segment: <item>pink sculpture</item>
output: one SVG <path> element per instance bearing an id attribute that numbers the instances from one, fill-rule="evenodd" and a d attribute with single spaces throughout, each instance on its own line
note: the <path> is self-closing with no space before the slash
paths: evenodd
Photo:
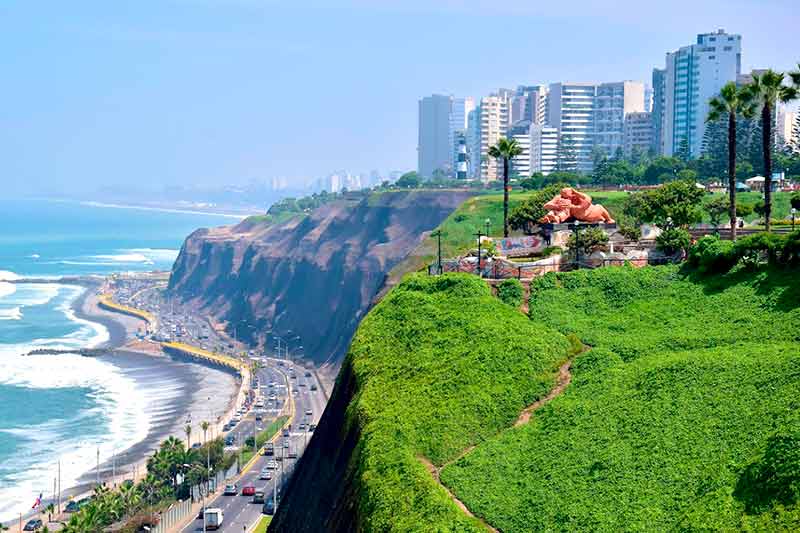
<path id="1" fill-rule="evenodd" d="M 558 195 L 542 206 L 550 211 L 538 221 L 544 223 L 562 223 L 572 219 L 583 222 L 595 223 L 599 222 L 610 223 L 615 223 L 606 209 L 600 205 L 592 205 L 592 198 L 588 195 L 568 187 L 562 189 Z"/>

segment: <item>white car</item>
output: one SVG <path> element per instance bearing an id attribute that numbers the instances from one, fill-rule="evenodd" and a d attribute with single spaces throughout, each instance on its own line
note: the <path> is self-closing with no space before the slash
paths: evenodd
<path id="1" fill-rule="evenodd" d="M 272 478 L 272 473 L 270 469 L 266 467 L 265 467 L 261 470 L 260 474 L 259 479 L 264 480 L 271 480 Z"/>
<path id="2" fill-rule="evenodd" d="M 268 470 L 275 470 L 279 467 L 278 466 L 276 461 L 270 461 L 268 462 L 267 462 L 265 467 L 264 468 Z"/>
<path id="3" fill-rule="evenodd" d="M 307 416 L 313 416 L 313 413 L 311 409 L 306 409 L 305 414 Z"/>

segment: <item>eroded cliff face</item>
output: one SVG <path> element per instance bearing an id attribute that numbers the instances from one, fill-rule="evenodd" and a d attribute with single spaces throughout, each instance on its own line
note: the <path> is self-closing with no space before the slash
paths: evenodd
<path id="1" fill-rule="evenodd" d="M 337 365 L 346 351 L 355 329 L 383 286 L 388 272 L 410 254 L 421 242 L 425 233 L 432 230 L 469 196 L 468 192 L 436 191 L 411 191 L 376 194 L 360 201 L 342 201 L 326 205 L 302 219 L 276 224 L 247 220 L 235 226 L 198 230 L 187 238 L 175 263 L 168 288 L 182 298 L 208 311 L 240 338 L 253 342 L 263 341 L 267 331 L 300 336 L 305 356 L 316 363 Z"/>

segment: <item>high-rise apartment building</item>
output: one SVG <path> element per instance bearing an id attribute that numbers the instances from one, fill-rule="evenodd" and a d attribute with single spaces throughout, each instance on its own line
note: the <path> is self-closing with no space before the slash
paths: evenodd
<path id="1" fill-rule="evenodd" d="M 653 99 L 651 119 L 652 117 L 652 141 L 650 149 L 654 154 L 662 155 L 664 153 L 663 132 L 663 127 L 665 108 L 666 74 L 666 70 L 655 68 L 652 73 Z"/>
<path id="2" fill-rule="evenodd" d="M 459 98 L 447 95 L 433 95 L 420 99 L 419 106 L 418 173 L 424 177 L 432 177 L 436 174 L 451 176 L 455 176 L 458 156 L 458 138 L 466 134 L 468 115 L 474 108 L 474 101 L 471 97 Z"/>
<path id="3" fill-rule="evenodd" d="M 723 29 L 714 33 L 698 34 L 696 43 L 666 54 L 665 83 L 665 104 L 663 126 L 663 154 L 672 155 L 678 151 L 683 143 L 687 144 L 690 153 L 694 156 L 700 155 L 709 99 L 718 94 L 721 88 L 729 81 L 736 81 L 741 71 L 741 35 L 727 34 Z"/>
<path id="4" fill-rule="evenodd" d="M 624 126 L 624 141 L 623 150 L 625 155 L 629 156 L 636 151 L 643 155 L 650 151 L 652 144 L 653 128 L 652 113 L 646 112 L 636 112 L 626 115 Z"/>
<path id="5" fill-rule="evenodd" d="M 635 81 L 617 82 L 602 83 L 596 87 L 594 110 L 594 150 L 600 150 L 608 156 L 613 156 L 624 150 L 624 127 L 626 117 L 631 113 L 644 113 L 645 92 L 644 83 Z"/>
<path id="6" fill-rule="evenodd" d="M 559 134 L 560 154 L 564 160 L 564 167 L 587 173 L 591 173 L 593 167 L 592 152 L 594 144 L 594 136 L 595 130 L 594 123 L 595 99 L 598 83 L 554 83 L 549 86 L 547 101 L 547 124 L 558 129 Z"/>
<path id="7" fill-rule="evenodd" d="M 481 147 L 480 134 L 481 127 L 480 112 L 480 108 L 477 107 L 468 114 L 467 123 L 466 139 L 467 157 L 467 175 L 469 179 L 479 179 L 481 166 L 480 163 L 480 151 Z"/>
<path id="8" fill-rule="evenodd" d="M 431 177 L 438 172 L 450 173 L 452 169 L 452 144 L 450 136 L 451 120 L 452 97 L 448 95 L 433 95 L 419 99 L 418 152 L 418 172 L 420 176 Z"/>
<path id="9" fill-rule="evenodd" d="M 496 95 L 492 95 L 481 98 L 479 111 L 480 121 L 480 149 L 479 153 L 480 179 L 485 182 L 492 181 L 502 178 L 502 164 L 488 155 L 490 147 L 496 144 L 500 138 L 506 137 L 509 127 L 509 105 L 508 94 L 501 90 Z"/>
<path id="10" fill-rule="evenodd" d="M 794 146 L 797 141 L 793 135 L 793 131 L 796 120 L 797 113 L 788 109 L 785 105 L 782 104 L 777 107 L 776 114 L 775 141 L 775 146 L 779 147 L 786 146 Z"/>
<path id="11" fill-rule="evenodd" d="M 521 178 L 529 177 L 531 173 L 530 159 L 531 139 L 531 122 L 526 120 L 522 120 L 515 123 L 509 131 L 509 138 L 516 141 L 521 151 L 521 153 L 513 158 L 511 162 L 510 175 Z"/>
<path id="12" fill-rule="evenodd" d="M 547 175 L 556 169 L 557 163 L 558 139 L 558 129 L 540 124 L 532 124 L 530 128 L 530 170 L 531 174 L 538 172 Z"/>

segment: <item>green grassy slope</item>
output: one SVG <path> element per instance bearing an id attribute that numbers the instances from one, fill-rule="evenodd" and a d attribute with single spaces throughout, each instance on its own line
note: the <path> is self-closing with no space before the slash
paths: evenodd
<path id="1" fill-rule="evenodd" d="M 361 437 L 350 465 L 358 471 L 357 504 L 362 528 L 366 531 L 482 531 L 483 527 L 459 510 L 419 460 L 422 456 L 438 466 L 460 455 L 462 451 L 513 424 L 520 411 L 552 388 L 556 369 L 567 357 L 568 343 L 562 335 L 542 325 L 534 324 L 518 311 L 494 298 L 483 281 L 468 275 L 450 274 L 439 277 L 410 275 L 366 316 L 355 335 L 345 366 L 351 364 L 357 387 L 347 413 L 348 424 L 358 424 Z"/>
<path id="2" fill-rule="evenodd" d="M 682 276 L 673 266 L 641 269 L 613 268 L 547 276 L 537 281 L 531 301 L 532 321 L 576 336 L 595 348 L 575 359 L 572 383 L 564 393 L 535 414 L 528 425 L 505 431 L 442 471 L 442 480 L 473 512 L 504 532 L 539 531 L 788 531 L 800 529 L 800 508 L 793 504 L 800 495 L 800 452 L 774 442 L 800 445 L 800 290 L 795 272 L 736 272 L 709 281 Z"/>

